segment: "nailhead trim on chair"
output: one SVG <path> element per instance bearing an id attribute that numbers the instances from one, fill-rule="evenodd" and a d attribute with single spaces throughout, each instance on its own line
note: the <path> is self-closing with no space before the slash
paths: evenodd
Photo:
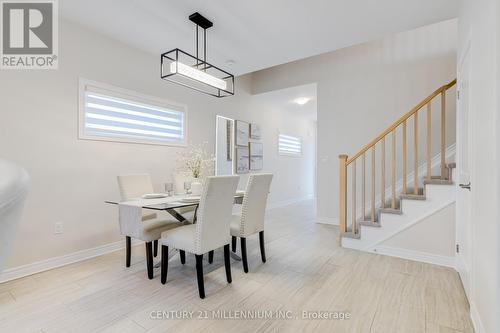
<path id="1" fill-rule="evenodd" d="M 241 218 L 240 225 L 240 236 L 246 235 L 245 234 L 245 223 L 247 215 L 248 209 L 248 190 L 252 185 L 255 177 L 252 174 L 249 178 L 245 192 L 242 204 Z"/>
<path id="2" fill-rule="evenodd" d="M 201 229 L 203 226 L 203 212 L 205 208 L 206 196 L 207 198 L 208 192 L 204 190 L 202 192 L 202 196 L 200 199 L 200 205 L 198 206 L 197 215 L 197 220 L 195 234 L 195 244 L 194 246 L 197 253 L 201 252 L 201 234 L 202 230 Z M 203 179 L 203 189 L 207 188 L 210 180 L 209 179 L 205 179 L 204 181 Z"/>

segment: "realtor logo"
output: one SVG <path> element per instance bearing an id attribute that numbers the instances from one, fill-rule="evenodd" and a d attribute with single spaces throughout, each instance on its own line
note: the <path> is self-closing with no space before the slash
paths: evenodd
<path id="1" fill-rule="evenodd" d="M 0 69 L 57 69 L 58 61 L 58 39 L 57 4 L 56 0 L 38 0 L 22 1 L 4 0 L 0 2 L 1 12 L 1 58 Z"/>

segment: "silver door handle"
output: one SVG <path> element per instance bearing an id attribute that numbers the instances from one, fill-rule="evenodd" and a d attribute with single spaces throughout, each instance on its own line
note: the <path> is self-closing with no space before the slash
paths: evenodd
<path id="1" fill-rule="evenodd" d="M 471 182 L 467 183 L 469 184 L 459 184 L 460 188 L 464 189 L 468 189 L 470 192 L 471 188 Z"/>

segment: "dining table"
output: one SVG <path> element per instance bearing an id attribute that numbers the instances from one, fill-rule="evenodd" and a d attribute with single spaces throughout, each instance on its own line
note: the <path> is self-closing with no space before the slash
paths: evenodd
<path id="1" fill-rule="evenodd" d="M 164 211 L 183 224 L 187 224 L 196 223 L 196 216 L 199 204 L 199 196 L 188 193 L 179 193 L 171 195 L 164 194 L 164 197 L 158 198 L 158 197 L 147 199 L 143 197 L 126 200 L 106 200 L 105 204 L 117 205 L 126 202 L 131 204 L 140 202 L 140 206 L 145 210 L 158 211 Z M 192 222 L 185 218 L 178 210 L 182 208 L 187 208 L 192 207 L 196 210 Z M 234 204 L 241 204 L 244 196 L 244 191 L 237 191 L 234 196 Z M 231 251 L 230 254 L 234 260 L 241 261 L 241 257 Z M 159 268 L 159 262 L 154 266 Z"/>

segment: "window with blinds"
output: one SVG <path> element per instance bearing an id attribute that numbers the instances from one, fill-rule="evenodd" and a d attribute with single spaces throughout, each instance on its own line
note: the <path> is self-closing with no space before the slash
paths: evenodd
<path id="1" fill-rule="evenodd" d="M 97 140 L 166 145 L 185 145 L 186 139 L 186 111 L 184 106 L 174 105 L 162 102 L 153 97 L 149 97 L 120 89 L 95 83 L 81 82 L 80 87 L 80 138 Z"/>
<path id="2" fill-rule="evenodd" d="M 282 155 L 300 156 L 302 153 L 302 143 L 300 138 L 292 136 L 287 135 L 279 134 L 278 145 L 279 154 Z"/>

